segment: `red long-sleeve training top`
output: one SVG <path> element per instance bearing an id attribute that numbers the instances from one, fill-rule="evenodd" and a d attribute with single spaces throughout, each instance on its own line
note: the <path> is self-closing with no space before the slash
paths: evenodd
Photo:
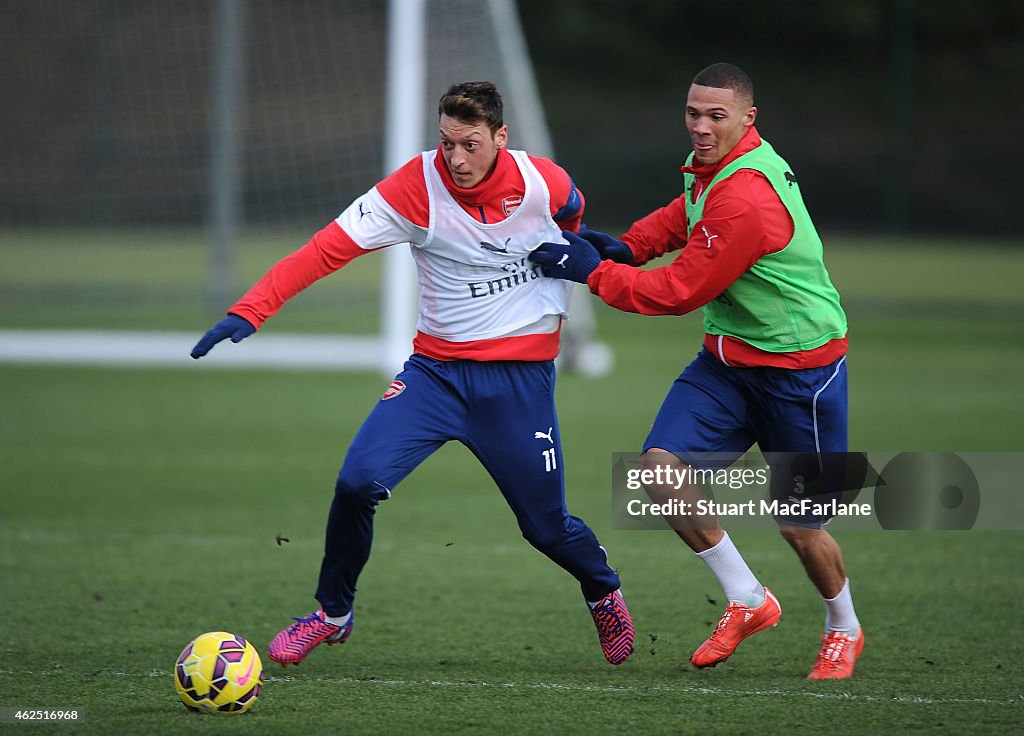
<path id="1" fill-rule="evenodd" d="M 361 255 L 406 240 L 393 238 L 390 232 L 371 235 L 345 231 L 336 220 L 317 233 L 302 247 L 277 262 L 229 311 L 259 327 L 290 298 L 316 281 L 338 270 Z M 446 188 L 463 209 L 480 223 L 496 223 L 509 217 L 524 197 L 526 184 L 515 161 L 506 149 L 501 149 L 491 174 L 475 187 L 466 190 L 456 185 L 440 154 L 436 157 L 435 166 Z M 536 360 L 553 358 L 558 352 L 559 334 L 557 330 L 547 334 L 515 336 L 455 343 L 420 332 L 415 339 L 414 350 L 439 359 L 471 358 L 478 360 Z M 426 229 L 430 223 L 429 201 L 421 156 L 417 156 L 377 184 L 375 189 L 399 217 L 416 227 Z M 550 195 L 550 213 L 562 229 L 577 231 L 586 201 L 566 171 L 548 159 L 530 156 L 530 161 L 542 177 Z"/>
<path id="2" fill-rule="evenodd" d="M 709 192 L 701 218 L 687 238 L 686 195 L 696 199 L 719 171 L 740 156 L 756 148 L 762 140 L 752 125 L 729 154 L 716 164 L 682 168 L 696 176 L 694 187 L 663 207 L 636 221 L 622 237 L 633 253 L 636 267 L 666 253 L 682 250 L 669 265 L 647 270 L 605 260 L 591 275 L 587 284 L 603 301 L 621 310 L 650 315 L 682 315 L 702 307 L 720 294 L 764 255 L 783 250 L 793 237 L 794 227 L 790 214 L 763 173 L 743 168 L 719 183 Z M 798 369 L 826 365 L 846 353 L 847 337 L 835 339 L 813 350 L 784 353 L 765 352 L 737 338 L 705 335 L 704 346 L 726 364 L 739 367 L 770 366 Z"/>

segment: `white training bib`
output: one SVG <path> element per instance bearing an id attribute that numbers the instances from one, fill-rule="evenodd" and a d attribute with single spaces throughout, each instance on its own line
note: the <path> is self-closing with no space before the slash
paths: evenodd
<path id="1" fill-rule="evenodd" d="M 429 199 L 429 227 L 424 242 L 414 244 L 412 251 L 416 262 L 420 289 L 418 330 L 453 343 L 515 335 L 549 333 L 556 329 L 562 317 L 566 316 L 573 282 L 545 277 L 526 257 L 542 242 L 566 242 L 550 213 L 550 195 L 544 180 L 523 151 L 510 151 L 524 179 L 525 192 L 521 203 L 508 218 L 498 223 L 486 224 L 474 220 L 450 195 L 435 168 L 436 151 L 422 153 L 423 167 Z"/>

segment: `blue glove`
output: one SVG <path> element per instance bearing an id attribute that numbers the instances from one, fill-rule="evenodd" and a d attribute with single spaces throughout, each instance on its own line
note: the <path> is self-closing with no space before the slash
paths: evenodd
<path id="1" fill-rule="evenodd" d="M 544 242 L 528 255 L 530 261 L 539 265 L 545 276 L 570 280 L 585 284 L 590 274 L 600 265 L 601 257 L 597 250 L 586 240 L 569 231 L 563 231 L 563 237 L 570 243 L 564 244 Z"/>
<path id="2" fill-rule="evenodd" d="M 602 232 L 591 230 L 583 225 L 578 234 L 592 244 L 598 251 L 602 258 L 629 265 L 633 264 L 634 256 L 632 251 L 627 244 Z"/>
<path id="3" fill-rule="evenodd" d="M 237 343 L 254 333 L 256 329 L 250 322 L 234 314 L 230 314 L 218 322 L 205 334 L 191 351 L 191 358 L 197 359 L 206 355 L 213 346 L 225 339 L 230 338 L 232 342 Z"/>

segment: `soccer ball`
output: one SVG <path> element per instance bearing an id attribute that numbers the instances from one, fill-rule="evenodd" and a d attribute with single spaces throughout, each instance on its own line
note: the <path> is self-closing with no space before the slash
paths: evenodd
<path id="1" fill-rule="evenodd" d="M 175 668 L 175 686 L 182 703 L 192 711 L 229 715 L 243 713 L 251 709 L 260 694 L 263 683 L 263 666 L 258 653 L 254 646 L 243 638 L 227 632 L 217 631 L 202 634 L 189 643 L 178 658 Z"/>

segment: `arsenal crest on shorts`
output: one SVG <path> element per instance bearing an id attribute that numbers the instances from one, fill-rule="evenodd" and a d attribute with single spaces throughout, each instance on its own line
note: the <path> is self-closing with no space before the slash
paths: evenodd
<path id="1" fill-rule="evenodd" d="M 395 397 L 402 393 L 406 388 L 406 384 L 400 380 L 397 379 L 392 382 L 388 388 L 383 394 L 381 398 L 383 400 L 387 400 Z"/>
<path id="2" fill-rule="evenodd" d="M 505 215 L 507 217 L 511 216 L 519 207 L 522 203 L 522 196 L 510 196 L 512 197 L 507 197 L 502 200 L 502 208 Z"/>

